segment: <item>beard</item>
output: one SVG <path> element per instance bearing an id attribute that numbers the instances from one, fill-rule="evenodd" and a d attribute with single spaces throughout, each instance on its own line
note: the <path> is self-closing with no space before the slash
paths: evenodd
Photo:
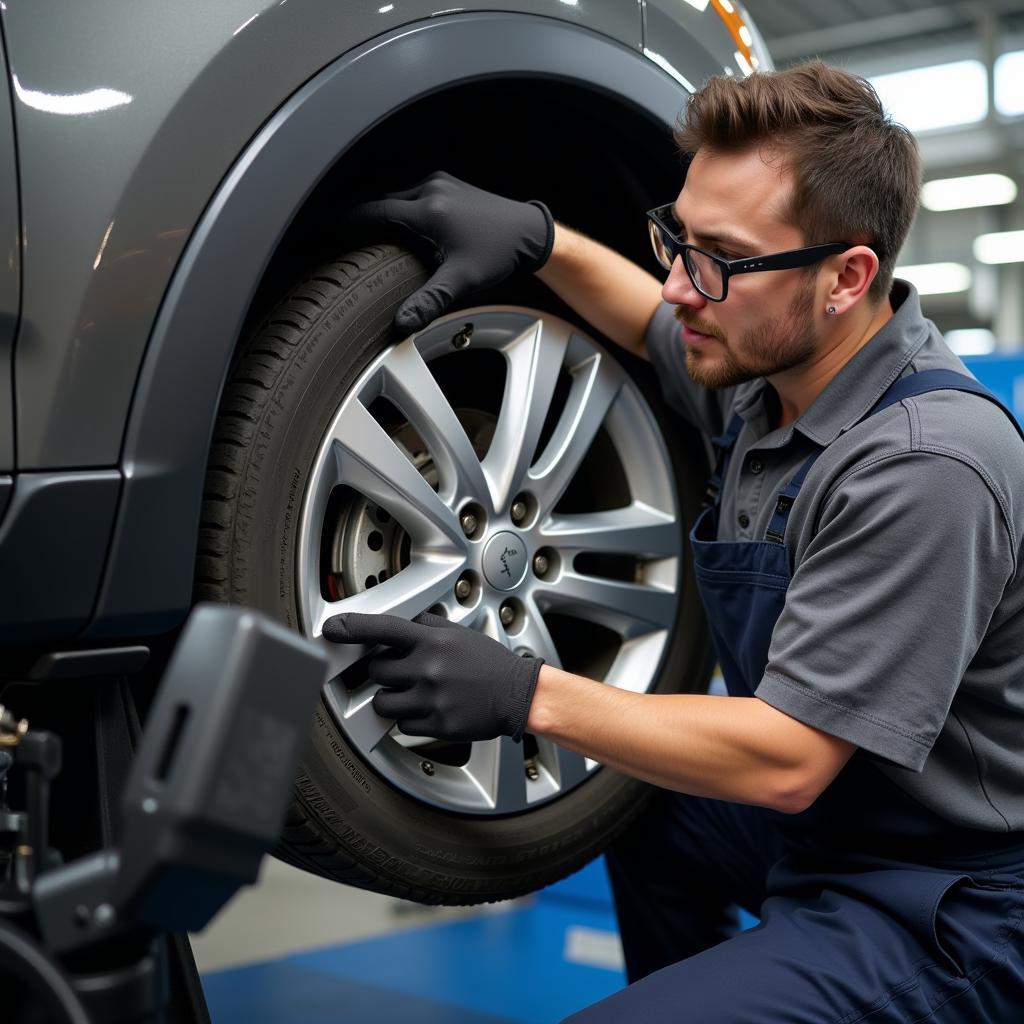
<path id="1" fill-rule="evenodd" d="M 742 333 L 737 344 L 731 345 L 721 330 L 690 315 L 690 311 L 684 307 L 676 307 L 675 318 L 696 331 L 710 335 L 722 344 L 724 353 L 713 356 L 706 352 L 687 347 L 685 353 L 685 363 L 688 374 L 695 383 L 710 389 L 721 389 L 787 371 L 808 363 L 816 352 L 818 340 L 813 328 L 813 317 L 816 277 L 810 275 L 786 312 L 781 315 L 765 320 Z"/>

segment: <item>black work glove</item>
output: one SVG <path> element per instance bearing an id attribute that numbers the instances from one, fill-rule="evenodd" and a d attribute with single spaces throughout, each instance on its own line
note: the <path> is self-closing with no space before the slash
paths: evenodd
<path id="1" fill-rule="evenodd" d="M 329 617 L 323 625 L 323 637 L 337 643 L 385 644 L 390 649 L 373 657 L 369 663 L 369 679 L 382 687 L 373 698 L 373 709 L 382 717 L 396 720 L 403 733 L 460 741 L 484 740 L 507 734 L 518 742 L 522 737 L 543 659 L 517 656 L 493 639 L 428 612 L 411 621 L 392 615 L 349 613 Z"/>
<path id="2" fill-rule="evenodd" d="M 533 271 L 542 267 L 550 255 L 554 239 L 554 223 L 548 208 L 540 201 L 519 202 L 478 189 L 444 172 L 436 172 L 416 186 L 358 206 L 345 216 L 346 224 L 384 223 L 399 229 L 439 264 L 433 276 L 399 306 L 394 319 L 396 327 L 406 333 L 420 330 L 458 300 L 475 291 L 498 284 L 516 271 Z"/>

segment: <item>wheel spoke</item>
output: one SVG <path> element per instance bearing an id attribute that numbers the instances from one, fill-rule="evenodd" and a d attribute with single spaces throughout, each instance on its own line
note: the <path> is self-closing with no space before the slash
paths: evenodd
<path id="1" fill-rule="evenodd" d="M 510 638 L 511 649 L 526 648 L 535 656 L 543 658 L 547 664 L 557 668 L 562 668 L 561 660 L 550 633 L 541 613 L 541 609 L 531 597 L 527 596 L 525 601 L 527 610 L 526 623 L 521 632 Z"/>
<path id="2" fill-rule="evenodd" d="M 644 681 L 649 679 L 650 665 L 656 664 L 663 646 L 663 633 L 652 632 L 629 640 L 622 644 L 612 664 L 605 675 L 604 682 L 617 688 L 634 692 L 643 692 L 649 688 Z M 680 679 L 677 684 L 683 689 L 689 688 L 689 680 Z"/>
<path id="3" fill-rule="evenodd" d="M 538 319 L 503 349 L 507 359 L 507 375 L 502 405 L 492 442 L 483 464 L 495 509 L 500 510 L 506 507 L 523 484 L 547 415 L 569 340 L 568 331 Z"/>
<path id="4" fill-rule="evenodd" d="M 428 446 L 438 470 L 442 499 L 453 505 L 470 496 L 480 501 L 488 492 L 482 466 L 464 429 L 451 405 L 424 361 L 413 340 L 409 339 L 398 346 L 389 354 L 382 367 L 384 374 L 384 393 L 406 416 Z"/>
<path id="5" fill-rule="evenodd" d="M 627 639 L 671 626 L 676 611 L 677 597 L 673 591 L 650 585 L 631 583 L 568 572 L 563 572 L 555 584 L 536 593 L 536 601 L 545 610 L 556 610 L 605 626 Z"/>
<path id="6" fill-rule="evenodd" d="M 542 541 L 556 548 L 564 555 L 571 555 L 581 551 L 632 554 L 642 557 L 667 557 L 679 555 L 681 547 L 680 528 L 674 516 L 635 501 L 630 507 L 614 510 L 562 516 L 544 522 L 538 531 Z"/>
<path id="7" fill-rule="evenodd" d="M 560 498 L 576 473 L 621 389 L 624 378 L 621 371 L 604 355 L 595 353 L 586 360 L 572 368 L 573 383 L 564 409 L 550 441 L 529 474 L 529 485 L 544 508 L 552 508 Z"/>
<path id="8" fill-rule="evenodd" d="M 470 757 L 463 769 L 494 809 L 506 812 L 522 809 L 526 802 L 526 783 L 523 747 L 508 737 L 501 737 L 494 740 L 474 743 Z"/>
<path id="9" fill-rule="evenodd" d="M 452 591 L 461 571 L 463 559 L 457 556 L 422 555 L 407 567 L 381 584 L 338 601 L 326 601 L 317 594 L 313 601 L 312 614 L 313 636 L 322 635 L 324 621 L 333 615 L 351 612 L 392 614 L 405 618 L 411 618 L 438 602 Z M 345 646 L 360 653 L 361 648 L 354 645 L 332 645 Z M 358 653 L 348 660 L 348 664 L 357 657 Z"/>
<path id="10" fill-rule="evenodd" d="M 537 736 L 538 752 L 538 759 L 552 775 L 561 791 L 566 791 L 581 782 L 588 775 L 588 760 L 585 756 L 560 746 L 548 739 Z"/>
<path id="11" fill-rule="evenodd" d="M 407 530 L 416 546 L 445 550 L 465 550 L 465 540 L 452 512 L 361 402 L 352 399 L 333 424 L 333 450 L 337 471 L 337 482 L 347 484 L 388 511 Z"/>
<path id="12" fill-rule="evenodd" d="M 365 647 L 358 645 L 333 643 L 318 635 L 316 640 L 327 654 L 328 666 L 327 680 L 334 680 L 365 654 Z M 336 610 L 329 614 L 337 614 Z"/>
<path id="13" fill-rule="evenodd" d="M 368 684 L 355 693 L 347 695 L 338 694 L 341 712 L 340 721 L 350 742 L 358 749 L 368 752 L 373 750 L 393 728 L 394 722 L 377 714 L 372 705 L 373 697 L 380 688 L 373 684 Z"/>

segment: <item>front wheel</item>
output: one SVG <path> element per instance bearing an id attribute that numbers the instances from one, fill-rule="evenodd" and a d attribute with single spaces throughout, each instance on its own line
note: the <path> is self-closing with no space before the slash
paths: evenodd
<path id="1" fill-rule="evenodd" d="M 342 611 L 384 612 L 410 617 L 429 609 L 554 665 L 634 691 L 696 690 L 706 686 L 710 655 L 685 554 L 683 525 L 695 512 L 704 466 L 684 451 L 680 430 L 653 392 L 583 330 L 541 309 L 496 304 L 457 312 L 404 339 L 392 334 L 393 310 L 426 276 L 416 258 L 395 246 L 377 246 L 356 251 L 318 268 L 289 294 L 249 340 L 225 389 L 208 473 L 196 594 L 257 607 L 315 638 L 327 617 Z M 362 647 L 328 645 L 333 675 L 322 695 L 279 852 L 285 859 L 330 878 L 424 902 L 465 904 L 513 897 L 551 883 L 595 857 L 640 807 L 646 787 L 540 737 L 460 744 L 408 736 L 374 713 Z"/>

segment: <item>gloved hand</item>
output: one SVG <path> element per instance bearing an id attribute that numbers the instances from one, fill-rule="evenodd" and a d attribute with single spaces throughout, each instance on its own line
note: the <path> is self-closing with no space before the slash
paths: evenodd
<path id="1" fill-rule="evenodd" d="M 329 617 L 323 625 L 323 637 L 337 643 L 383 644 L 391 649 L 370 659 L 369 679 L 382 687 L 373 698 L 373 709 L 384 718 L 395 719 L 404 733 L 460 741 L 484 740 L 507 734 L 517 741 L 522 738 L 543 659 L 517 656 L 493 639 L 428 612 L 411 621 L 392 615 L 349 613 Z"/>
<path id="2" fill-rule="evenodd" d="M 394 319 L 396 327 L 405 332 L 418 331 L 447 310 L 453 302 L 477 290 L 497 284 L 516 271 L 534 271 L 544 265 L 550 255 L 554 239 L 554 223 L 548 208 L 540 201 L 519 202 L 478 189 L 446 173 L 438 171 L 414 187 L 356 207 L 344 218 L 348 224 L 387 223 L 426 247 L 426 253 L 440 265 L 431 278 L 399 306 Z"/>

